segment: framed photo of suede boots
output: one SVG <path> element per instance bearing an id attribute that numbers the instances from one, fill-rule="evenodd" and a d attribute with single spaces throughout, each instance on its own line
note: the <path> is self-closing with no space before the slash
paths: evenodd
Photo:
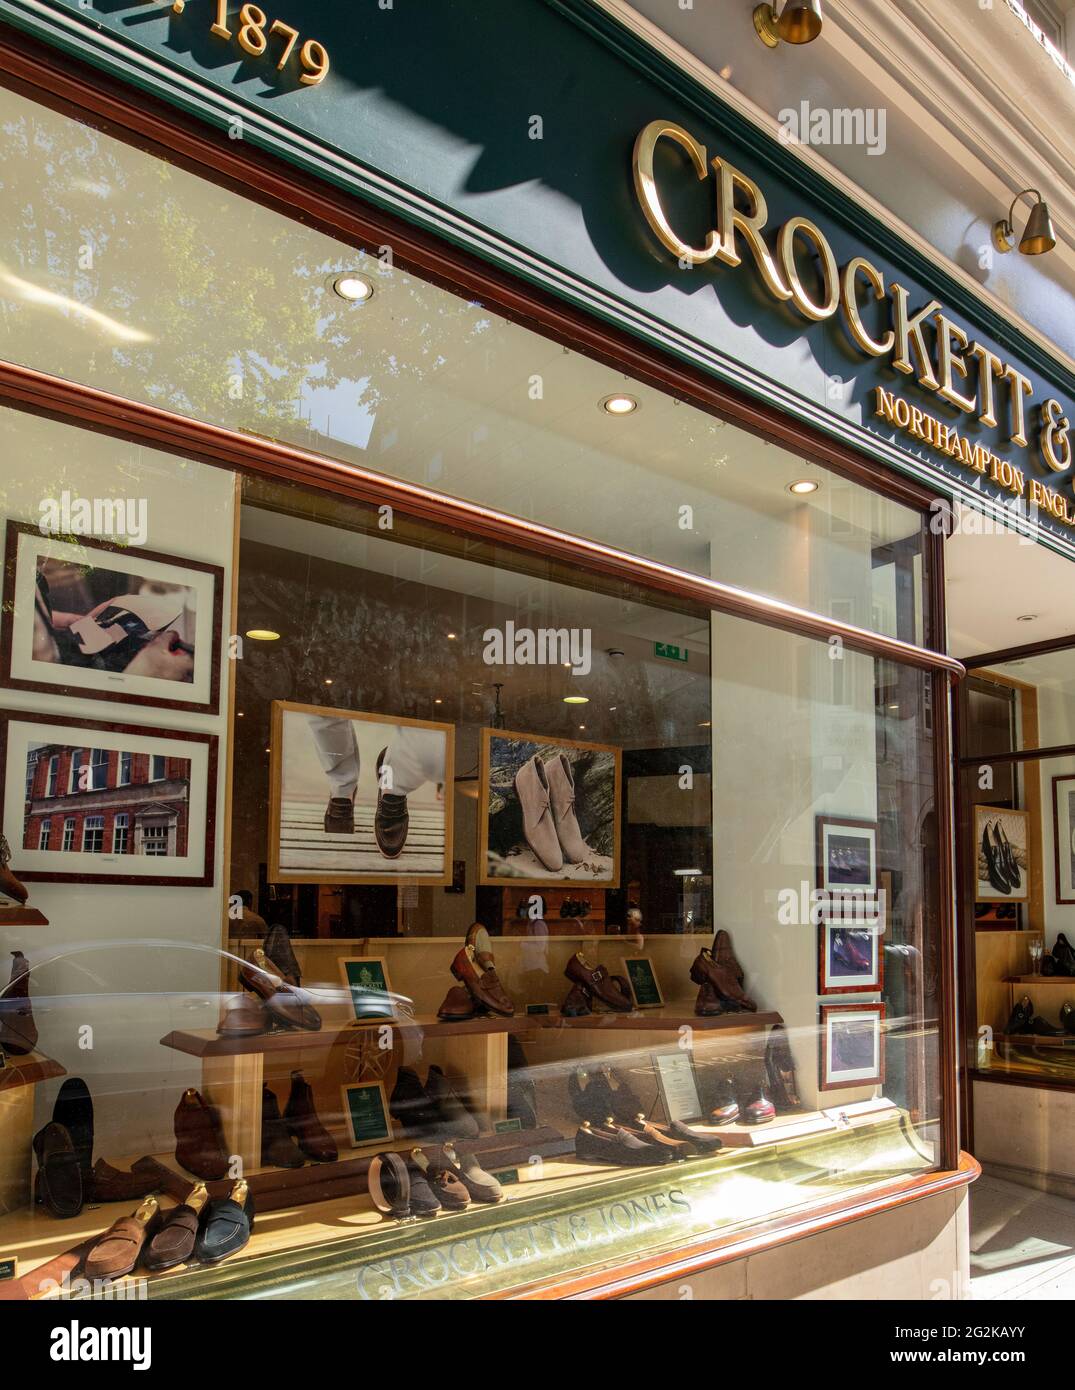
<path id="1" fill-rule="evenodd" d="M 454 725 L 274 700 L 272 714 L 268 879 L 281 883 L 449 886 L 453 879 L 452 851 L 454 752 Z"/>
<path id="2" fill-rule="evenodd" d="M 482 732 L 479 775 L 479 882 L 484 885 L 548 886 L 585 883 L 604 888 L 617 888 L 620 868 L 621 752 L 613 746 L 486 728 Z"/>

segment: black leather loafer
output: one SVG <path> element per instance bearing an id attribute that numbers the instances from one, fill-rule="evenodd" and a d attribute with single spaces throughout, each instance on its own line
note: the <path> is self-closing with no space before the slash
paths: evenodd
<path id="1" fill-rule="evenodd" d="M 54 1104 L 52 1120 L 69 1133 L 80 1166 L 84 1193 L 90 1192 L 93 1176 L 94 1119 L 92 1099 L 86 1083 L 80 1078 L 68 1077 L 61 1087 Z"/>
<path id="2" fill-rule="evenodd" d="M 80 1214 L 84 1201 L 82 1174 L 78 1156 L 70 1135 L 62 1125 L 52 1122 L 43 1127 L 33 1138 L 33 1149 L 39 1165 L 35 1183 L 35 1199 L 58 1218 L 72 1218 Z"/>
<path id="3" fill-rule="evenodd" d="M 253 1197 L 246 1182 L 242 1179 L 234 1184 L 228 1197 L 211 1201 L 206 1209 L 195 1247 L 195 1255 L 202 1263 L 216 1264 L 240 1251 L 248 1244 L 254 1224 L 254 1206 Z"/>

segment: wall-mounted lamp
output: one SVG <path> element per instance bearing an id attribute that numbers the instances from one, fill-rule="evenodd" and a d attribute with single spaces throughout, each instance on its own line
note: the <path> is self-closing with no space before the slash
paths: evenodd
<path id="1" fill-rule="evenodd" d="M 799 45 L 811 42 L 820 34 L 823 22 L 820 0 L 785 0 L 782 11 L 777 18 L 775 4 L 758 4 L 753 10 L 753 23 L 759 37 L 767 47 L 776 48 L 781 40 L 791 44 Z"/>
<path id="2" fill-rule="evenodd" d="M 1012 202 L 1007 219 L 996 222 L 993 228 L 993 245 L 999 253 L 1009 253 L 1014 247 L 1014 232 L 1013 225 L 1014 209 L 1020 198 L 1031 193 L 1035 199 L 1018 245 L 1019 252 L 1024 255 L 1040 255 L 1053 249 L 1056 243 L 1055 233 L 1049 211 L 1038 190 L 1029 188 L 1020 192 Z"/>

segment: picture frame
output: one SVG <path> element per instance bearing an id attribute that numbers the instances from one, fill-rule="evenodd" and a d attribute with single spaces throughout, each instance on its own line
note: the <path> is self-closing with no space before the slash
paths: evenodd
<path id="1" fill-rule="evenodd" d="M 818 927 L 818 991 L 819 995 L 878 992 L 882 989 L 884 968 L 883 924 L 872 926 L 837 920 L 823 920 Z"/>
<path id="2" fill-rule="evenodd" d="M 368 1081 L 342 1084 L 340 1088 L 342 1107 L 351 1148 L 365 1148 L 395 1140 L 387 1093 L 383 1081 Z"/>
<path id="3" fill-rule="evenodd" d="M 74 541 L 42 532 L 38 526 L 9 519 L 6 526 L 0 643 L 0 686 L 10 689 L 218 715 L 220 708 L 220 689 L 224 571 L 219 565 L 83 536 Z M 135 600 L 130 606 L 117 601 L 122 597 Z"/>
<path id="4" fill-rule="evenodd" d="M 1052 795 L 1055 897 L 1058 904 L 1075 904 L 1075 774 L 1056 775 L 1052 779 Z"/>
<path id="5" fill-rule="evenodd" d="M 482 730 L 479 760 L 479 885 L 545 888 L 563 886 L 609 889 L 619 888 L 621 844 L 622 752 L 615 746 L 516 731 L 486 728 Z M 558 768 L 554 780 L 560 788 L 568 777 L 581 844 L 593 857 L 567 860 L 561 837 L 549 816 L 545 817 L 537 850 L 528 838 L 526 801 L 541 797 L 541 778 L 549 778 L 552 765 Z"/>
<path id="6" fill-rule="evenodd" d="M 700 1120 L 703 1116 L 703 1110 L 691 1057 L 688 1051 L 677 1049 L 670 1051 L 653 1052 L 651 1056 L 661 1099 L 668 1121 Z"/>
<path id="7" fill-rule="evenodd" d="M 658 1008 L 663 1006 L 665 1002 L 659 983 L 652 958 L 645 956 L 623 956 L 621 960 L 623 976 L 628 980 L 636 1007 L 641 1008 Z"/>
<path id="8" fill-rule="evenodd" d="M 356 1023 L 361 1023 L 395 1019 L 396 1013 L 388 971 L 386 958 L 382 956 L 362 956 L 358 957 L 338 957 L 337 962 L 341 982 L 348 995 L 348 999 Z M 384 1013 L 374 1013 L 369 1006 L 373 1001 L 370 996 L 385 993 Z M 365 1005 L 360 1007 L 358 991 L 362 991 Z"/>
<path id="9" fill-rule="evenodd" d="M 886 1005 L 881 1002 L 848 1002 L 836 1004 L 822 1004 L 819 1009 L 819 1090 L 826 1091 L 884 1084 L 884 1024 Z"/>
<path id="10" fill-rule="evenodd" d="M 975 903 L 1008 904 L 1028 902 L 1030 869 L 1029 836 L 1030 817 L 1028 811 L 978 804 L 974 804 L 974 821 L 973 861 L 975 865 Z"/>
<path id="11" fill-rule="evenodd" d="M 203 887 L 214 883 L 218 737 L 211 734 L 6 710 L 0 712 L 0 826 L 9 839 L 19 877 L 25 881 Z"/>
<path id="12" fill-rule="evenodd" d="M 877 849 L 879 825 L 877 821 L 838 816 L 820 815 L 815 818 L 816 883 L 819 893 L 830 895 L 862 894 L 867 897 L 877 895 L 879 880 Z M 821 915 L 825 915 L 823 899 Z"/>
<path id="13" fill-rule="evenodd" d="M 269 820 L 268 880 L 278 883 L 313 883 L 448 887 L 453 881 L 454 746 L 455 728 L 452 724 L 276 700 L 272 703 Z M 375 819 L 380 779 L 395 755 L 410 774 L 430 770 L 434 774 L 407 794 L 408 823 L 403 849 L 391 856 L 378 844 Z M 352 832 L 327 830 L 328 801 L 342 781 L 353 748 L 358 778 L 352 777 L 354 817 Z M 382 752 L 388 754 L 380 773 L 377 766 Z"/>

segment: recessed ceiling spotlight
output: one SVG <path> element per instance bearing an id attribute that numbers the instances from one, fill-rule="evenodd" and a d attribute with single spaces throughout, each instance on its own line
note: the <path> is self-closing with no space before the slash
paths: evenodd
<path id="1" fill-rule="evenodd" d="M 699 723 L 698 728 L 711 728 L 711 721 L 704 721 Z"/>
<path id="2" fill-rule="evenodd" d="M 800 479 L 789 484 L 787 490 L 794 495 L 805 495 L 813 493 L 819 490 L 820 484 L 818 481 L 810 479 Z"/>
<path id="3" fill-rule="evenodd" d="M 1035 613 L 1030 613 L 1017 616 L 1017 621 L 1023 623 L 1033 622 L 1040 616 Z"/>
<path id="4" fill-rule="evenodd" d="M 345 301 L 358 303 L 368 302 L 374 294 L 374 286 L 364 277 L 352 272 L 347 272 L 335 278 L 332 285 L 334 292 Z"/>
<path id="5" fill-rule="evenodd" d="M 267 628 L 253 628 L 246 631 L 245 636 L 249 639 L 257 641 L 274 641 L 280 639 L 280 633 L 274 630 Z"/>
<path id="6" fill-rule="evenodd" d="M 637 398 L 621 393 L 615 393 L 602 399 L 599 404 L 606 413 L 616 416 L 624 416 L 635 412 L 640 407 Z"/>
<path id="7" fill-rule="evenodd" d="M 618 708 L 617 706 L 613 706 L 609 707 L 609 712 L 616 712 Z"/>
<path id="8" fill-rule="evenodd" d="M 586 727 L 586 725 L 581 723 L 578 727 L 579 731 L 585 731 Z"/>
<path id="9" fill-rule="evenodd" d="M 457 634 L 453 631 L 446 634 L 448 640 L 456 640 Z"/>
<path id="10" fill-rule="evenodd" d="M 325 685 L 331 685 L 334 683 L 332 678 L 326 678 L 324 682 Z"/>
<path id="11" fill-rule="evenodd" d="M 574 705 L 581 705 L 589 702 L 589 698 L 582 695 L 569 695 L 562 698 L 563 702 Z"/>
<path id="12" fill-rule="evenodd" d="M 443 703 L 442 698 L 438 697 L 434 700 L 434 704 L 439 705 Z"/>

